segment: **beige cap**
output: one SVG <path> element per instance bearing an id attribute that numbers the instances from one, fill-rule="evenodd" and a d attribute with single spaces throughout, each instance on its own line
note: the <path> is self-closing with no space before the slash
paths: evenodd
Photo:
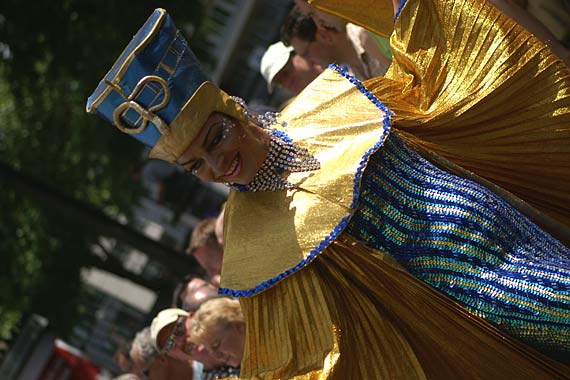
<path id="1" fill-rule="evenodd" d="M 276 85 L 273 82 L 275 77 L 285 66 L 289 60 L 294 49 L 292 46 L 286 46 L 280 41 L 269 46 L 265 52 L 261 60 L 260 69 L 262 75 L 268 83 L 268 91 L 272 91 Z"/>
<path id="2" fill-rule="evenodd" d="M 160 332 L 163 328 L 177 321 L 179 317 L 188 317 L 189 313 L 182 309 L 176 308 L 168 308 L 170 309 L 165 309 L 159 312 L 156 317 L 152 321 L 150 328 L 150 333 L 152 341 L 155 347 L 159 350 L 162 349 L 158 345 L 157 339 Z"/>

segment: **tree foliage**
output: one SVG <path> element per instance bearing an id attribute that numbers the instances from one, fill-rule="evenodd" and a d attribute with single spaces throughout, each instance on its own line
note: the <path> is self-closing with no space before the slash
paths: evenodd
<path id="1" fill-rule="evenodd" d="M 91 203 L 111 215 L 128 215 L 144 191 L 129 173 L 139 166 L 142 158 L 140 145 L 97 118 L 84 113 L 86 99 L 131 37 L 159 3 L 155 1 L 142 2 L 78 0 L 39 0 L 29 3 L 13 0 L 4 0 L 0 9 L 0 158 L 12 167 L 47 183 L 74 197 Z M 61 332 L 68 330 L 78 316 L 77 300 L 80 294 L 79 268 L 93 264 L 90 248 L 97 238 L 97 233 L 77 224 L 69 216 L 50 208 L 7 184 L 3 184 L 0 196 L 0 251 L 2 255 L 0 270 L 0 339 L 9 337 L 9 331 L 22 316 L 30 312 L 38 312 L 49 318 L 55 328 Z M 175 14 L 180 27 L 198 23 L 202 9 L 199 0 L 174 3 L 168 10 Z"/>

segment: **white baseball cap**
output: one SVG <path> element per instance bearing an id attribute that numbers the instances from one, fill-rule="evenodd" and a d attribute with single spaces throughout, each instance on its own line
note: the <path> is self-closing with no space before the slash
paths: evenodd
<path id="1" fill-rule="evenodd" d="M 268 91 L 271 92 L 275 86 L 273 80 L 278 73 L 283 69 L 289 60 L 294 49 L 292 46 L 286 46 L 280 41 L 269 46 L 265 52 L 261 60 L 260 69 L 262 75 L 268 83 Z"/>
<path id="2" fill-rule="evenodd" d="M 150 333 L 152 342 L 158 351 L 162 350 L 158 345 L 158 336 L 161 330 L 167 326 L 177 321 L 179 317 L 188 317 L 189 313 L 182 309 L 176 308 L 170 308 L 162 310 L 158 313 L 156 317 L 152 320 L 150 327 Z"/>

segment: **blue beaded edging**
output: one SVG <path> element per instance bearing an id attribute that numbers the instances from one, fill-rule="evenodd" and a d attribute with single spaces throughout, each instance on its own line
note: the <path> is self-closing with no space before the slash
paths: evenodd
<path id="1" fill-rule="evenodd" d="M 269 134 L 277 137 L 288 143 L 292 143 L 293 141 L 286 133 L 286 132 L 275 129 L 267 130 L 268 134 Z M 233 183 L 228 186 L 239 192 L 245 192 L 250 191 L 249 185 L 237 184 L 233 184 Z M 286 167 L 280 166 L 273 168 L 279 174 L 283 173 Z M 288 158 L 292 157 L 291 153 Z"/>
<path id="2" fill-rule="evenodd" d="M 350 207 L 352 209 L 356 208 L 360 194 L 360 185 L 362 175 L 368 161 L 369 157 L 381 147 L 389 134 L 391 123 L 390 118 L 394 113 L 382 103 L 358 80 L 349 74 L 342 68 L 335 64 L 330 64 L 329 68 L 339 73 L 353 84 L 379 109 L 384 112 L 382 133 L 378 140 L 363 156 L 356 171 L 354 180 L 353 197 Z M 308 264 L 314 259 L 329 245 L 335 240 L 346 227 L 352 215 L 346 215 L 339 223 L 329 235 L 319 243 L 317 247 L 312 250 L 307 257 L 300 261 L 297 265 L 262 283 L 251 289 L 237 290 L 226 288 L 220 288 L 219 294 L 234 297 L 249 297 L 261 292 L 269 288 L 290 275 L 298 271 Z"/>
<path id="3" fill-rule="evenodd" d="M 397 20 L 403 8 L 407 2 L 407 0 L 402 0 L 395 14 L 393 21 L 394 25 Z"/>

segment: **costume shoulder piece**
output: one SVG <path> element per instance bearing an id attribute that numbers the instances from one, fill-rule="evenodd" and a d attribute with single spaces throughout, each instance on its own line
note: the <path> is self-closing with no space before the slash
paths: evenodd
<path id="1" fill-rule="evenodd" d="M 252 193 L 246 192 L 231 192 L 225 211 L 225 248 L 222 272 L 222 293 L 234 296 L 250 296 L 266 289 L 287 276 L 303 268 L 328 246 L 343 230 L 355 208 L 359 193 L 360 178 L 370 155 L 380 147 L 389 133 L 392 112 L 381 103 L 359 82 L 336 66 L 331 66 L 299 95 L 283 113 L 283 118 L 289 125 L 283 130 L 299 145 L 308 149 L 321 163 L 321 170 L 289 174 L 288 181 L 296 185 L 295 189 Z"/>
<path id="2" fill-rule="evenodd" d="M 374 16 L 377 9 L 385 9 L 390 0 L 355 0 L 348 2 L 337 0 L 309 0 L 311 4 L 325 11 L 335 14 L 373 31 L 392 30 L 390 44 L 393 60 L 385 78 L 375 78 L 366 82 L 366 87 L 394 112 L 393 125 L 400 131 L 408 132 L 424 148 L 500 187 L 527 203 L 541 214 L 522 212 L 560 239 L 570 245 L 570 127 L 570 69 L 534 36 L 485 0 L 402 0 L 393 20 Z"/>

